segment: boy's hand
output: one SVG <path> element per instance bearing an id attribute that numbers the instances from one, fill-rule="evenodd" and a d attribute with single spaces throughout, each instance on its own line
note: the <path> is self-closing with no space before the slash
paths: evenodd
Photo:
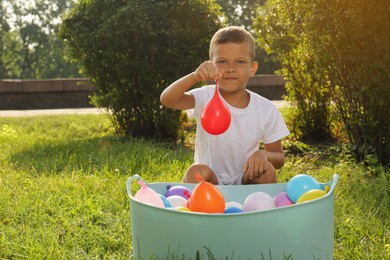
<path id="1" fill-rule="evenodd" d="M 199 81 L 203 81 L 214 80 L 218 79 L 220 77 L 220 73 L 218 72 L 217 68 L 213 62 L 209 61 L 205 61 L 195 70 L 194 74 L 195 78 Z"/>
<path id="2" fill-rule="evenodd" d="M 276 182 L 276 171 L 272 163 L 268 161 L 268 157 L 265 151 L 259 150 L 254 153 L 247 161 L 243 169 L 244 177 L 244 183 L 272 183 Z"/>

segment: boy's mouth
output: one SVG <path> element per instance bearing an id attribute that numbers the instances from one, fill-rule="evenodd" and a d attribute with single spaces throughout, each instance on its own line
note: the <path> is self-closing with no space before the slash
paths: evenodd
<path id="1" fill-rule="evenodd" d="M 235 77 L 227 77 L 223 79 L 225 80 L 232 81 L 233 80 L 237 80 L 237 78 Z"/>

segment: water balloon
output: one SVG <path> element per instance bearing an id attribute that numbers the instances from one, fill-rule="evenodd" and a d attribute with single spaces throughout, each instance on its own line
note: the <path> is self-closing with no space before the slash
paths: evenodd
<path id="1" fill-rule="evenodd" d="M 312 177 L 306 174 L 299 174 L 290 179 L 290 180 L 287 184 L 286 190 L 288 195 L 291 200 L 295 203 L 302 194 L 310 190 L 315 189 L 321 189 L 319 183 Z"/>
<path id="2" fill-rule="evenodd" d="M 243 208 L 242 204 L 238 202 L 234 201 L 230 201 L 225 204 L 225 209 L 231 207 L 233 207 L 241 209 Z"/>
<path id="3" fill-rule="evenodd" d="M 182 207 L 186 207 L 187 205 L 187 200 L 184 198 L 178 195 L 172 195 L 167 198 L 167 200 L 170 204 L 172 208 Z"/>
<path id="4" fill-rule="evenodd" d="M 312 200 L 320 198 L 326 195 L 326 191 L 318 189 L 312 189 L 314 190 L 310 190 L 302 194 L 298 199 L 296 203 L 298 204 L 301 203 Z"/>
<path id="5" fill-rule="evenodd" d="M 207 132 L 213 135 L 218 135 L 223 133 L 229 128 L 231 121 L 231 115 L 229 109 L 223 101 L 219 95 L 218 88 L 218 81 L 216 81 L 216 86 L 214 94 L 210 101 L 206 105 L 203 109 L 200 120 L 203 128 Z"/>
<path id="6" fill-rule="evenodd" d="M 177 210 L 187 212 L 191 212 L 191 210 L 189 208 L 185 207 L 176 207 L 175 210 Z"/>
<path id="7" fill-rule="evenodd" d="M 295 203 L 288 197 L 288 196 L 287 192 L 281 192 L 277 194 L 276 194 L 273 198 L 276 207 L 281 207 L 291 205 Z"/>
<path id="8" fill-rule="evenodd" d="M 223 213 L 225 208 L 225 202 L 223 194 L 212 184 L 203 180 L 203 179 L 199 173 L 197 173 L 196 178 L 201 181 L 195 187 L 189 199 L 189 204 L 190 210 L 194 212 L 215 213 Z"/>
<path id="9" fill-rule="evenodd" d="M 139 180 L 138 182 L 141 186 L 141 187 L 137 192 L 134 197 L 136 199 L 142 202 L 160 207 L 164 208 L 164 204 L 159 194 L 152 189 L 148 187 L 147 186 L 143 181 Z"/>
<path id="10" fill-rule="evenodd" d="M 160 194 L 159 195 L 163 202 L 165 208 L 168 208 L 172 206 L 170 204 L 166 197 Z"/>
<path id="11" fill-rule="evenodd" d="M 178 186 L 173 186 L 167 185 L 167 190 L 165 194 L 165 197 L 169 197 L 173 195 L 177 195 L 182 197 L 188 200 L 191 195 L 191 190 L 188 188 L 183 186 L 177 185 Z"/>
<path id="12" fill-rule="evenodd" d="M 240 208 L 236 207 L 232 206 L 234 207 L 227 207 L 224 212 L 225 214 L 229 214 L 240 213 L 245 212 Z"/>
<path id="13" fill-rule="evenodd" d="M 243 204 L 243 212 L 261 211 L 270 209 L 275 208 L 275 204 L 273 198 L 267 194 L 263 192 L 255 192 L 251 194 L 245 199 L 245 200 Z"/>

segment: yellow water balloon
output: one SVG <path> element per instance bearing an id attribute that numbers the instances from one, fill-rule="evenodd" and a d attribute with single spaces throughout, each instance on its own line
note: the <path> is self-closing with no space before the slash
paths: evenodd
<path id="1" fill-rule="evenodd" d="M 180 211 L 191 212 L 191 210 L 189 208 L 185 207 L 176 207 L 175 209 Z"/>
<path id="2" fill-rule="evenodd" d="M 296 203 L 298 204 L 301 203 L 312 200 L 320 198 L 326 195 L 326 191 L 318 189 L 312 189 L 314 190 L 310 190 L 302 194 L 298 199 Z"/>

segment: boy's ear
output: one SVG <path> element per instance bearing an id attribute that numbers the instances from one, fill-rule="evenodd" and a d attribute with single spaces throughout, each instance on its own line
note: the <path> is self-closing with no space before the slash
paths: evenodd
<path id="1" fill-rule="evenodd" d="M 256 61 L 252 62 L 251 69 L 250 77 L 251 76 L 252 78 L 255 74 L 258 68 L 258 63 L 259 62 Z"/>

